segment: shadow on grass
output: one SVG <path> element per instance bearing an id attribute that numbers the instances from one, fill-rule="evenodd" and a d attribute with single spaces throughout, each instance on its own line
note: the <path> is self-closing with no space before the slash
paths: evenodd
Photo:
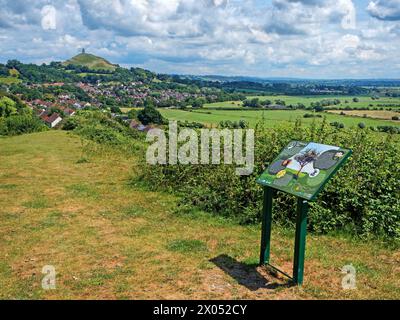
<path id="1" fill-rule="evenodd" d="M 289 280 L 282 282 L 271 282 L 265 277 L 257 270 L 258 264 L 248 264 L 238 261 L 231 257 L 227 255 L 221 255 L 210 260 L 213 263 L 227 274 L 237 281 L 241 285 L 252 291 L 256 291 L 259 289 L 268 289 L 289 288 L 294 284 Z M 275 274 L 271 272 L 268 273 L 274 278 Z"/>

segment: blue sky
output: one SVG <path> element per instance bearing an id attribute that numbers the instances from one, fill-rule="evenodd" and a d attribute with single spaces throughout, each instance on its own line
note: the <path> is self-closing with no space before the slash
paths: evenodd
<path id="1" fill-rule="evenodd" d="M 39 63 L 64 60 L 76 54 L 84 46 L 88 51 L 125 66 L 138 66 L 162 73 L 239 75 L 266 77 L 338 78 L 400 78 L 400 0 L 185 0 L 39 0 L 28 2 L 24 0 L 0 0 L 0 62 L 10 59 Z"/>

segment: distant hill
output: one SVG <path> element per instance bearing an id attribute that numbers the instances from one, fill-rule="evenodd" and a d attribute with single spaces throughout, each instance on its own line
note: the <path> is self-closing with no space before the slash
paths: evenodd
<path id="1" fill-rule="evenodd" d="M 101 70 L 114 71 L 117 67 L 118 66 L 112 64 L 103 58 L 90 54 L 85 53 L 81 53 L 70 59 L 64 62 L 63 65 L 68 66 L 66 65 L 85 66 L 89 68 L 89 69 L 96 70 Z"/>

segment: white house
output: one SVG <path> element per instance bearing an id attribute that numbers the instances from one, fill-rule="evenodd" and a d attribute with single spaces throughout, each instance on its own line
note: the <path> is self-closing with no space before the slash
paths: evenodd
<path id="1" fill-rule="evenodd" d="M 45 115 L 44 115 L 41 117 L 42 119 L 46 124 L 48 126 L 51 128 L 53 128 L 55 127 L 63 120 L 59 114 L 55 113 L 54 112 L 51 116 Z"/>

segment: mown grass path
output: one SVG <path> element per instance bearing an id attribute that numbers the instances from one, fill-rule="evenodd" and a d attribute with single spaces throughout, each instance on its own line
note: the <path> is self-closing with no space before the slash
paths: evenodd
<path id="1" fill-rule="evenodd" d="M 304 288 L 286 287 L 284 279 L 277 279 L 256 266 L 259 246 L 259 226 L 243 227 L 203 213 L 185 215 L 177 210 L 177 199 L 170 195 L 147 191 L 129 184 L 135 162 L 120 155 L 98 155 L 90 157 L 88 162 L 82 161 L 82 146 L 79 137 L 59 131 L 48 132 L 0 139 L 0 299 L 147 299 L 151 298 L 170 299 L 273 299 L 342 298 L 400 298 L 400 253 L 375 242 L 363 242 L 339 237 L 310 235 L 308 239 Z M 290 272 L 293 240 L 293 233 L 276 227 L 273 234 L 273 258 L 276 265 Z M 346 291 L 341 288 L 341 268 L 351 262 L 357 269 L 357 290 Z M 53 265 L 57 270 L 56 290 L 45 291 L 41 288 L 42 268 L 46 265 Z"/>

